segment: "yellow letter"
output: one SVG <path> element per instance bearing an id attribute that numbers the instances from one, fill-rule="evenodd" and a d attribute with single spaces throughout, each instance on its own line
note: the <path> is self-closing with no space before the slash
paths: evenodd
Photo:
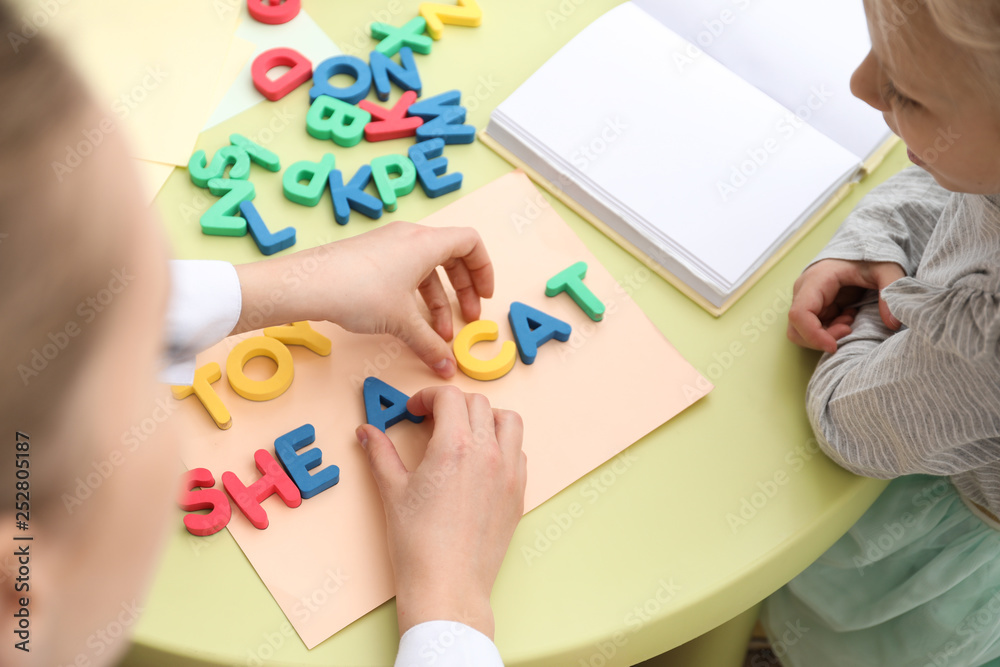
<path id="1" fill-rule="evenodd" d="M 472 355 L 469 349 L 477 342 L 498 340 L 498 323 L 488 320 L 477 320 L 466 325 L 455 338 L 453 347 L 458 366 L 465 374 L 474 379 L 483 381 L 494 380 L 504 376 L 513 368 L 517 354 L 517 347 L 513 341 L 505 341 L 499 354 L 491 360 L 482 360 Z"/>
<path id="2" fill-rule="evenodd" d="M 172 395 L 179 400 L 193 394 L 199 399 L 219 428 L 224 430 L 232 427 L 232 418 L 221 399 L 210 384 L 221 379 L 221 369 L 218 363 L 211 362 L 195 370 L 195 378 L 191 386 L 172 386 Z"/>

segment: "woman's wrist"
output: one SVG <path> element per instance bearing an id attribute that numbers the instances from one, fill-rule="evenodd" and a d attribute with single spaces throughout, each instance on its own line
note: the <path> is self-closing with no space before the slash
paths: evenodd
<path id="1" fill-rule="evenodd" d="M 320 253 L 315 249 L 304 250 L 292 255 L 235 266 L 240 283 L 242 303 L 240 316 L 231 334 L 236 334 L 271 326 L 276 326 L 303 320 L 328 320 L 336 323 L 335 298 L 331 298 L 344 286 L 331 278 L 322 280 L 326 287 L 321 300 L 312 288 L 317 282 L 318 274 L 329 272 L 325 266 L 331 259 L 330 255 L 334 250 L 331 244 L 320 248 L 325 252 Z"/>
<path id="2" fill-rule="evenodd" d="M 446 586 L 411 591 L 399 590 L 396 599 L 400 637 L 409 629 L 423 622 L 439 620 L 460 622 L 480 632 L 492 640 L 495 632 L 494 617 L 488 596 L 476 595 L 469 596 L 457 594 Z"/>

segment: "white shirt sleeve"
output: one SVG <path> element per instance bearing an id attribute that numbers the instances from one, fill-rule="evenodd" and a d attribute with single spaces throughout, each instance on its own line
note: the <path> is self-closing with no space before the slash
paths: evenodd
<path id="1" fill-rule="evenodd" d="M 170 262 L 171 289 L 166 318 L 166 341 L 159 378 L 161 382 L 177 385 L 190 385 L 193 381 L 197 354 L 225 338 L 235 326 L 241 313 L 242 295 L 238 277 L 234 265 L 223 261 L 193 260 L 174 260 Z"/>
<path id="2" fill-rule="evenodd" d="M 417 625 L 406 631 L 400 640 L 399 649 L 394 667 L 503 667 L 502 659 L 494 643 L 487 637 L 475 629 L 455 621 L 429 621 Z"/>

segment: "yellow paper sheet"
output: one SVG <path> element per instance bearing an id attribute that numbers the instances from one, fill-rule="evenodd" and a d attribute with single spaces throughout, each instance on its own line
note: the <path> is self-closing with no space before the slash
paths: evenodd
<path id="1" fill-rule="evenodd" d="M 474 226 L 481 234 L 496 266 L 496 296 L 484 304 L 483 316 L 500 324 L 500 342 L 476 344 L 474 354 L 489 359 L 504 340 L 512 340 L 507 315 L 511 301 L 521 301 L 572 324 L 573 333 L 568 342 L 550 341 L 540 347 L 534 365 L 517 364 L 504 378 L 484 383 L 461 375 L 452 381 L 463 390 L 484 393 L 494 406 L 517 410 L 524 420 L 528 478 L 525 506 L 529 511 L 668 420 L 705 394 L 711 387 L 672 347 L 521 172 L 514 171 L 423 220 L 429 226 Z M 273 450 L 274 439 L 306 423 L 313 424 L 324 465 L 339 465 L 340 483 L 291 510 L 275 496 L 263 502 L 271 525 L 257 531 L 236 508 L 228 528 L 305 643 L 311 648 L 395 595 L 387 552 L 383 509 L 364 454 L 355 439 L 354 429 L 365 420 L 361 384 L 367 375 L 375 375 L 408 395 L 441 381 L 393 337 L 352 335 L 329 323 L 314 323 L 314 327 L 332 340 L 333 354 L 323 358 L 301 347 L 291 347 L 295 378 L 286 393 L 271 401 L 255 403 L 237 396 L 224 378 L 213 385 L 232 415 L 232 429 L 219 431 L 196 399 L 190 397 L 177 413 L 191 432 L 183 441 L 183 460 L 189 468 L 206 467 L 219 479 L 224 471 L 232 471 L 248 485 L 259 477 L 252 458 L 256 449 Z M 544 293 L 546 280 L 579 260 L 589 263 L 585 283 L 608 307 L 603 321 L 594 324 L 565 293 L 549 299 Z M 408 468 L 417 465 L 432 430 L 429 419 L 422 424 L 400 423 L 387 429 Z M 246 335 L 226 340 L 199 357 L 199 364 L 217 361 L 224 369 L 227 352 Z M 456 309 L 456 331 L 462 325 Z"/>
<path id="2" fill-rule="evenodd" d="M 238 35 L 234 35 L 219 78 L 219 83 L 213 96 L 213 101 L 211 107 L 213 111 L 217 109 L 231 88 L 236 82 L 239 76 L 257 48 L 256 43 L 240 38 Z"/>
<path id="3" fill-rule="evenodd" d="M 111 118 L 128 133 L 133 157 L 147 161 L 186 166 L 200 131 L 211 111 L 215 93 L 236 26 L 239 3 L 197 0 L 101 0 L 97 2 L 59 3 L 45 30 L 65 47 L 73 61 L 94 88 L 97 101 L 110 111 Z M 26 2 L 22 4 L 28 12 L 33 5 Z"/>
<path id="4" fill-rule="evenodd" d="M 154 199 L 173 171 L 175 165 L 170 165 L 142 160 L 132 159 L 133 167 L 136 171 L 144 188 L 144 200 L 147 205 L 151 205 Z"/>

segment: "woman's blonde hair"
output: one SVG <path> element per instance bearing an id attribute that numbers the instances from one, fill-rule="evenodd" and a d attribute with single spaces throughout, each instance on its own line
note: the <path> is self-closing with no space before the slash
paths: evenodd
<path id="1" fill-rule="evenodd" d="M 65 332 L 68 325 L 78 319 L 78 305 L 107 282 L 105 266 L 121 255 L 119 241 L 94 223 L 107 211 L 95 210 L 89 190 L 94 179 L 89 164 L 60 180 L 54 173 L 52 163 L 64 159 L 66 145 L 79 139 L 81 129 L 91 127 L 99 112 L 83 82 L 62 53 L 43 33 L 18 41 L 16 49 L 5 40 L 0 51 L 0 201 L 0 422 L 10 439 L 16 431 L 30 434 L 33 443 L 40 441 L 39 428 L 51 429 L 65 417 L 62 407 L 74 386 L 81 381 L 80 370 L 100 332 L 99 324 L 83 329 L 71 342 Z M 0 35 L 19 35 L 22 22 L 9 3 L 0 0 Z M 48 442 L 32 448 L 32 471 L 41 456 L 61 457 L 74 443 Z M 14 483 L 13 455 L 0 457 L 1 491 Z M 42 496 L 47 487 L 40 484 L 33 487 Z"/>

